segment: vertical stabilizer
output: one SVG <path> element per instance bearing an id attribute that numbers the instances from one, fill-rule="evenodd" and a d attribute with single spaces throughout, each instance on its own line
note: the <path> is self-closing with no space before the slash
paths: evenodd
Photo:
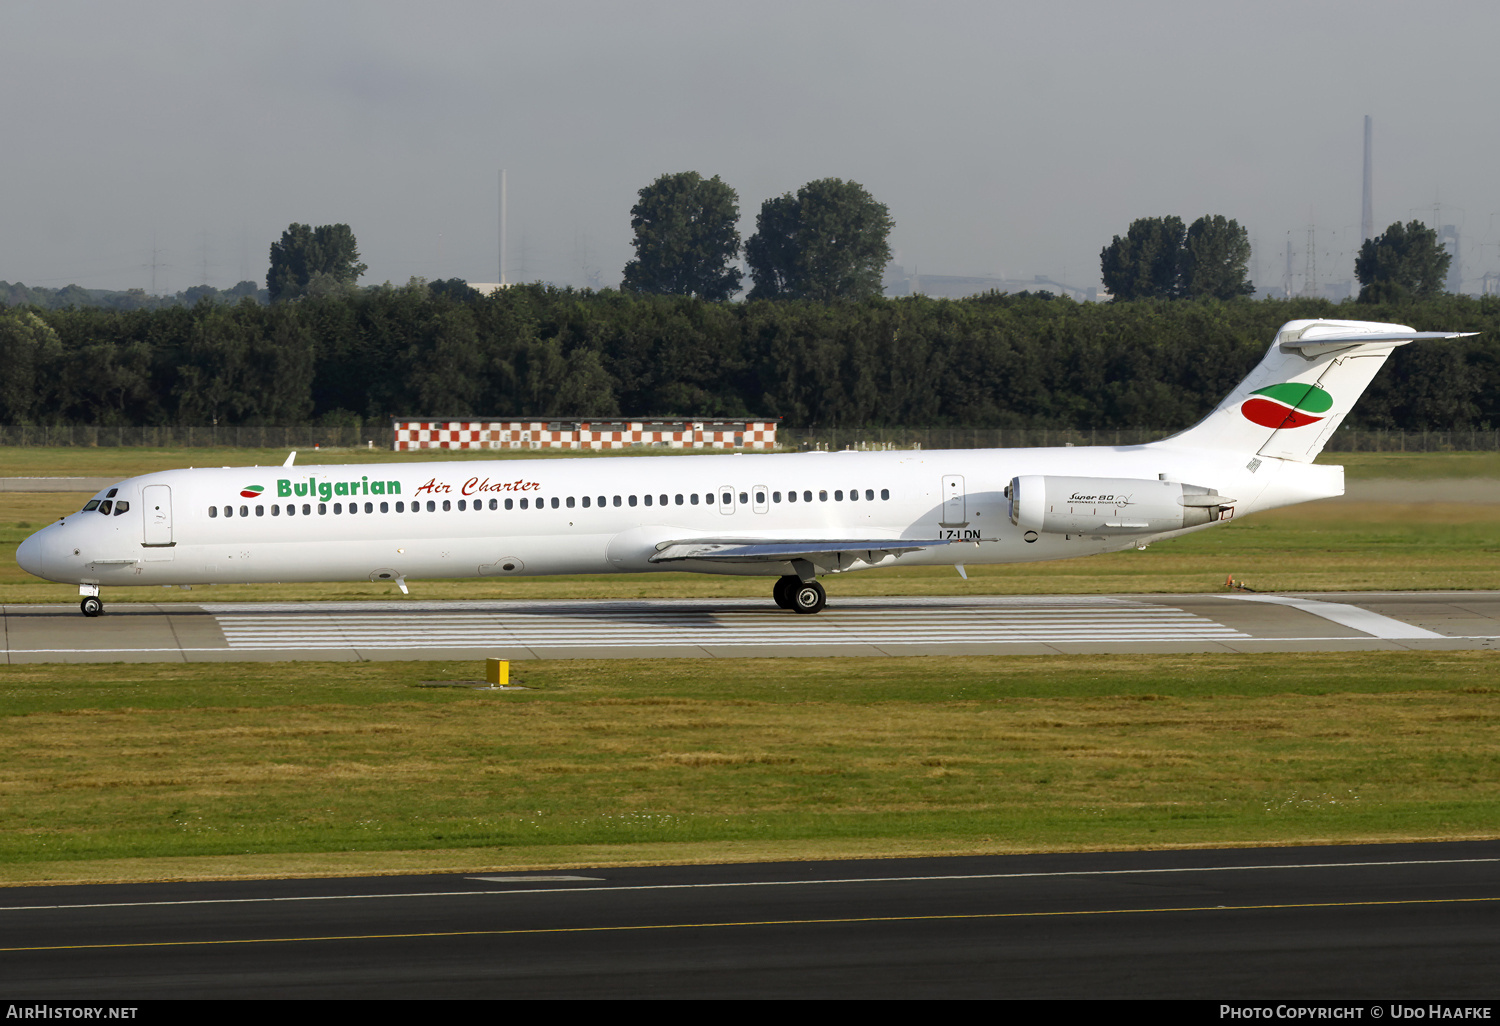
<path id="1" fill-rule="evenodd" d="M 1463 337 L 1458 333 L 1418 332 L 1404 325 L 1357 321 L 1297 320 L 1283 325 L 1259 365 L 1201 423 L 1158 444 L 1180 447 L 1218 449 L 1303 462 L 1313 461 L 1394 349 L 1415 340 Z"/>

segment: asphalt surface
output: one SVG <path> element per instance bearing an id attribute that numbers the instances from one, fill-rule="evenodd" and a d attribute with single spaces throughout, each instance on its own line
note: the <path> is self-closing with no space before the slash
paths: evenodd
<path id="1" fill-rule="evenodd" d="M 945 598 L 836 598 L 818 615 L 802 616 L 776 609 L 769 600 L 266 603 L 143 604 L 107 603 L 105 616 L 86 619 L 75 606 L 11 605 L 0 607 L 5 662 L 361 660 L 531 658 L 854 656 L 1132 652 L 1247 652 L 1494 648 L 1500 641 L 1500 592 L 1378 593 L 971 597 Z"/>
<path id="2" fill-rule="evenodd" d="M 1003 997 L 1263 999 L 1493 999 L 1500 985 L 1500 841 L 1454 843 L 593 869 L 566 872 L 0 889 L 0 988 L 11 995 L 57 1000 L 185 998 L 810 997 Z"/>

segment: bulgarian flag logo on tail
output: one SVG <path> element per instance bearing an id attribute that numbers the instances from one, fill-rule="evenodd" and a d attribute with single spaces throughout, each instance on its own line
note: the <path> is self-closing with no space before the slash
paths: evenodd
<path id="1" fill-rule="evenodd" d="M 244 488 L 240 493 L 241 497 L 250 499 L 259 498 L 265 487 L 259 485 L 254 485 Z"/>
<path id="2" fill-rule="evenodd" d="M 1322 421 L 1334 402 L 1330 393 L 1314 385 L 1295 383 L 1281 383 L 1257 390 L 1242 404 L 1241 411 L 1246 418 L 1257 425 L 1273 429 L 1301 427 Z"/>

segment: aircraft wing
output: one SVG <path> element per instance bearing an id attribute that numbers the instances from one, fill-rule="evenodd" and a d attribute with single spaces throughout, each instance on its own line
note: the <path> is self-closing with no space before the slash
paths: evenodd
<path id="1" fill-rule="evenodd" d="M 655 563 L 689 560 L 736 563 L 807 561 L 821 567 L 841 570 L 850 559 L 873 563 L 889 554 L 898 555 L 914 551 L 957 544 L 977 545 L 977 541 L 953 539 L 859 539 L 803 540 L 727 539 L 701 538 L 659 543 L 649 561 Z"/>

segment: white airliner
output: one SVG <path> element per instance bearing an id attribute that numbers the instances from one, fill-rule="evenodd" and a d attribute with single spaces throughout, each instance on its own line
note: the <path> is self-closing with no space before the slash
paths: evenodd
<path id="1" fill-rule="evenodd" d="M 174 470 L 125 479 L 19 545 L 17 563 L 38 578 L 79 585 L 83 614 L 100 615 L 102 587 L 365 580 L 394 582 L 405 592 L 407 578 L 461 578 L 672 571 L 776 577 L 773 598 L 781 608 L 816 614 L 827 600 L 818 576 L 891 566 L 988 564 L 1059 559 L 1120 550 L 1202 529 L 1252 512 L 1343 494 L 1343 468 L 1311 463 L 1394 348 L 1412 341 L 1462 336 L 1370 322 L 1297 319 L 1281 327 L 1261 363 L 1200 424 L 1158 442 L 1132 446 L 607 458 L 298 467 L 240 468 Z"/>

